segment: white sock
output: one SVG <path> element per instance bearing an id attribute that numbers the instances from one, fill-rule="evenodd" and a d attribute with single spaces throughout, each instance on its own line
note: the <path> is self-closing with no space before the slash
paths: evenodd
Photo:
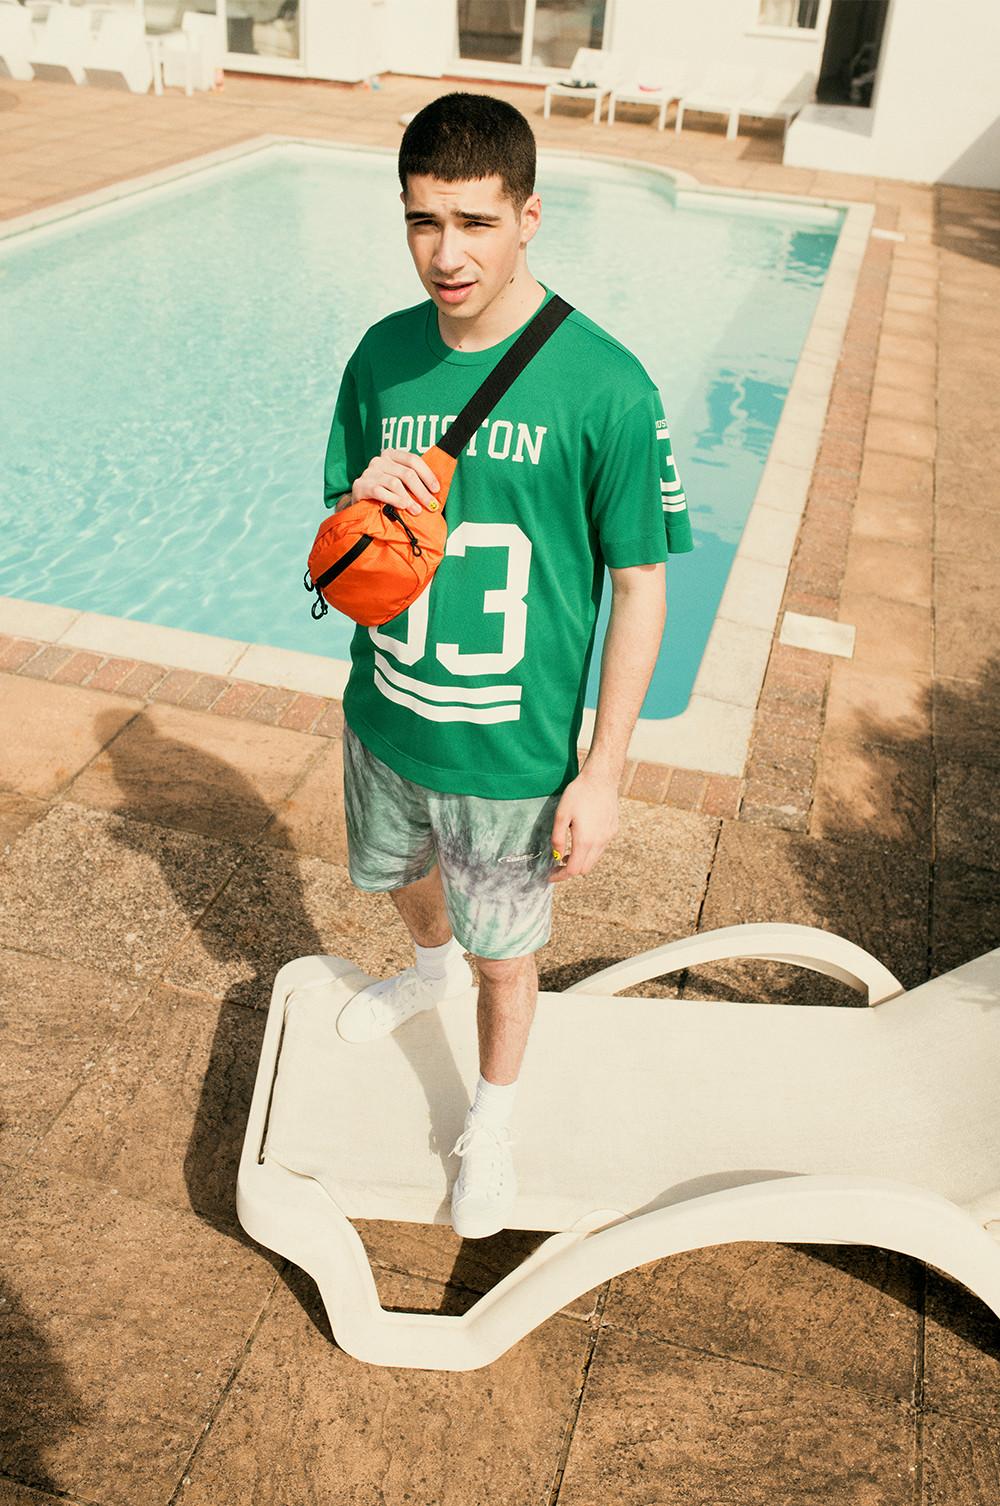
<path id="1" fill-rule="evenodd" d="M 452 937 L 444 944 L 434 947 L 424 947 L 414 942 L 417 974 L 426 981 L 443 979 L 449 972 L 456 971 L 456 964 L 464 961 L 464 951 L 456 939 Z"/>
<path id="2" fill-rule="evenodd" d="M 480 1116 L 497 1125 L 507 1124 L 511 1118 L 518 1081 L 502 1085 L 491 1083 L 479 1074 L 474 1100 L 470 1108 L 470 1113 Z"/>

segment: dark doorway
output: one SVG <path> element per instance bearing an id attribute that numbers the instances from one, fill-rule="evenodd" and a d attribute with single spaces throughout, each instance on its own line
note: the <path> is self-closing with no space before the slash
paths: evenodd
<path id="1" fill-rule="evenodd" d="M 871 102 L 889 0 L 832 0 L 816 96 L 818 103 L 851 104 L 867 108 Z"/>

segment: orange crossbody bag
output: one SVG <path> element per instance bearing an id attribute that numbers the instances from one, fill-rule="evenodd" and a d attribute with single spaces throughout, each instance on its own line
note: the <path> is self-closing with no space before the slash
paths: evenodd
<path id="1" fill-rule="evenodd" d="M 440 482 L 433 509 L 422 505 L 419 515 L 404 514 L 391 504 L 365 499 L 325 518 L 313 542 L 303 583 L 307 591 L 315 594 L 310 613 L 319 621 L 332 606 L 363 626 L 383 625 L 404 611 L 426 589 L 443 556 L 447 537 L 444 507 L 460 453 L 492 409 L 573 307 L 554 294 L 495 366 L 442 437 L 421 456 Z"/>

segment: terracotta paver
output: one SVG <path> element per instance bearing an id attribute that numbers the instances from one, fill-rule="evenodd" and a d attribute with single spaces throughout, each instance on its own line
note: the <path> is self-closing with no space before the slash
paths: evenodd
<path id="1" fill-rule="evenodd" d="M 364 894 L 352 887 L 344 866 L 263 846 L 248 850 L 214 904 L 200 918 L 197 927 L 176 941 L 163 977 L 179 986 L 254 1007 L 266 1007 L 276 970 L 288 957 L 328 953 L 348 957 L 374 976 L 391 974 L 409 963 L 406 931 L 386 895 Z"/>
<path id="2" fill-rule="evenodd" d="M 598 1340 L 560 1491 L 560 1506 L 592 1506 L 612 1498 L 623 1506 L 644 1506 L 651 1500 L 737 1500 L 749 1506 L 766 1506 L 775 1499 L 798 1500 L 820 1499 L 831 1506 L 855 1506 L 864 1499 L 876 1506 L 911 1506 L 916 1472 L 916 1443 L 913 1415 L 891 1399 L 742 1364 L 642 1336 L 626 1335 L 605 1327 Z M 668 1495 L 657 1482 L 669 1481 Z"/>
<path id="3" fill-rule="evenodd" d="M 65 802 L 53 806 L 20 837 L 0 865 L 4 904 L 0 912 L 0 944 L 63 959 L 126 976 L 156 978 L 181 937 L 190 929 L 236 868 L 241 850 L 229 844 Z"/>
<path id="4" fill-rule="evenodd" d="M 560 915 L 612 920 L 629 929 L 662 931 L 680 935 L 695 931 L 718 837 L 719 821 L 684 811 L 660 807 L 650 811 L 638 802 L 627 798 L 620 803 L 620 831 L 593 872 L 577 881 L 564 881 L 557 886 Z"/>
<path id="5" fill-rule="evenodd" d="M 48 806 L 45 801 L 28 796 L 24 796 L 14 793 L 0 793 L 0 856 L 6 855 L 15 839 L 35 820 L 44 814 Z"/>
<path id="6" fill-rule="evenodd" d="M 895 1252 L 869 1247 L 802 1244 L 770 1244 L 746 1241 L 707 1250 L 694 1250 L 648 1264 L 613 1279 L 603 1309 L 603 1326 L 624 1333 L 637 1334 L 719 1357 L 770 1365 L 774 1370 L 907 1402 L 913 1396 L 920 1340 L 918 1316 L 924 1281 L 922 1264 Z"/>
<path id="7" fill-rule="evenodd" d="M 9 1295 L 1 1385 L 5 1415 L 20 1421 L 4 1440 L 3 1472 L 20 1482 L 94 1501 L 137 1506 L 168 1499 L 240 1359 L 244 1344 L 275 1284 L 275 1264 L 265 1254 L 216 1231 L 191 1213 L 166 1212 L 96 1184 L 59 1173 L 26 1171 L 5 1187 L 5 1285 Z"/>
<path id="8" fill-rule="evenodd" d="M 72 779 L 98 753 L 107 737 L 120 730 L 141 708 L 141 704 L 37 681 L 31 677 L 0 675 L 0 695 L 6 728 L 18 727 L 19 737 L 0 737 L 0 785 L 28 796 L 47 797 L 66 787 Z"/>
<path id="9" fill-rule="evenodd" d="M 135 1004 L 126 1022 L 96 1051 L 78 1090 L 50 1123 L 33 1159 L 33 1166 L 92 1180 L 156 1206 L 192 1211 L 218 1228 L 236 1230 L 235 1188 L 243 1125 L 248 1111 L 263 1032 L 263 1018 L 255 1012 L 160 985 Z"/>
<path id="10" fill-rule="evenodd" d="M 924 547 L 855 534 L 848 547 L 843 584 L 844 591 L 859 595 L 874 596 L 926 606 L 931 602 L 932 559 L 929 543 Z"/>
<path id="11" fill-rule="evenodd" d="M 1 1061 L 3 1116 L 0 1126 L 0 1163 L 19 1165 L 33 1151 L 79 1085 L 93 1073 L 104 1047 L 138 1008 L 146 991 L 142 985 L 74 964 L 19 951 L 0 949 L 0 1016 L 3 1022 L 4 1049 Z"/>
<path id="12" fill-rule="evenodd" d="M 72 783 L 67 796 L 74 802 L 189 831 L 241 841 L 254 840 L 273 819 L 273 807 L 296 785 L 318 750 L 313 741 L 292 731 L 231 722 L 188 707 L 154 704 L 133 719 L 119 737 L 107 725 L 103 750 Z"/>
<path id="13" fill-rule="evenodd" d="M 577 1506 L 739 1498 L 742 1506 L 980 1506 L 1000 1495 L 1000 1324 L 963 1286 L 908 1257 L 867 1247 L 730 1244 L 660 1260 L 579 1297 L 491 1368 L 453 1375 L 360 1365 L 333 1345 L 313 1282 L 256 1247 L 234 1224 L 235 1166 L 273 972 L 292 953 L 339 951 L 381 975 L 411 961 L 405 932 L 389 899 L 355 892 L 344 869 L 340 702 L 1 634 L 0 961 L 6 1029 L 0 1154 L 9 1291 L 0 1498 L 6 1505 L 327 1501 Z M 725 777 L 630 760 L 620 834 L 590 878 L 557 887 L 553 937 L 538 957 L 543 986 L 558 989 L 614 961 L 699 929 L 779 918 L 837 931 L 873 951 L 909 986 L 987 950 L 1000 936 L 1000 832 L 997 825 L 1000 451 L 993 395 L 1000 383 L 1000 194 L 785 168 L 773 122 L 728 141 L 717 119 L 660 135 L 627 107 L 611 130 L 570 102 L 543 123 L 538 89 L 479 84 L 525 108 L 543 145 L 662 162 L 719 185 L 871 201 L 878 226 L 906 237 L 867 245 L 816 467 L 773 467 L 767 506 L 804 512 L 782 607 L 855 624 L 852 660 L 772 644 L 745 770 Z M 270 131 L 396 146 L 399 114 L 460 83 L 385 77 L 379 91 L 231 76 L 220 94 L 152 97 L 3 80 L 1 218 Z M 463 1243 L 447 1227 L 359 1221 L 384 1304 L 459 1314 L 537 1246 L 531 1230 Z M 632 991 L 661 996 L 864 1007 L 843 985 L 777 962 L 729 962 L 673 975 Z"/>
<path id="14" fill-rule="evenodd" d="M 465 1372 L 427 1372 L 364 1365 L 335 1348 L 314 1285 L 295 1270 L 278 1287 L 238 1378 L 185 1472 L 184 1506 L 217 1506 L 221 1494 L 235 1506 L 276 1506 L 303 1500 L 381 1501 L 391 1506 L 414 1502 L 464 1506 L 475 1500 L 506 1506 L 545 1501 L 560 1460 L 567 1417 L 573 1409 L 592 1338 L 584 1325 L 563 1316 L 554 1316 L 489 1368 Z M 397 1298 L 409 1307 L 436 1295 L 417 1277 L 406 1277 L 397 1288 Z"/>
<path id="15" fill-rule="evenodd" d="M 933 772 L 929 747 L 864 745 L 828 734 L 822 742 L 809 829 L 813 837 L 854 837 L 879 840 L 930 856 L 932 839 L 932 802 Z"/>

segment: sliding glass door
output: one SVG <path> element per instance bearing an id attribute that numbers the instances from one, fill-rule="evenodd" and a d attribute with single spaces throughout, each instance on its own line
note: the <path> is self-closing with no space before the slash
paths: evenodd
<path id="1" fill-rule="evenodd" d="M 226 67 L 246 67 L 248 71 L 301 73 L 300 0 L 143 0 L 143 8 L 148 32 L 160 34 L 181 28 L 185 11 L 217 16 L 222 27 L 227 54 Z"/>
<path id="2" fill-rule="evenodd" d="M 600 49 L 604 44 L 606 0 L 458 0 L 458 56 L 465 60 L 535 68 L 563 68 L 569 65 L 580 47 Z"/>
<path id="3" fill-rule="evenodd" d="M 243 59 L 265 59 L 275 63 L 282 61 L 298 61 L 301 57 L 300 34 L 300 0 L 221 0 L 225 11 L 228 52 Z"/>

